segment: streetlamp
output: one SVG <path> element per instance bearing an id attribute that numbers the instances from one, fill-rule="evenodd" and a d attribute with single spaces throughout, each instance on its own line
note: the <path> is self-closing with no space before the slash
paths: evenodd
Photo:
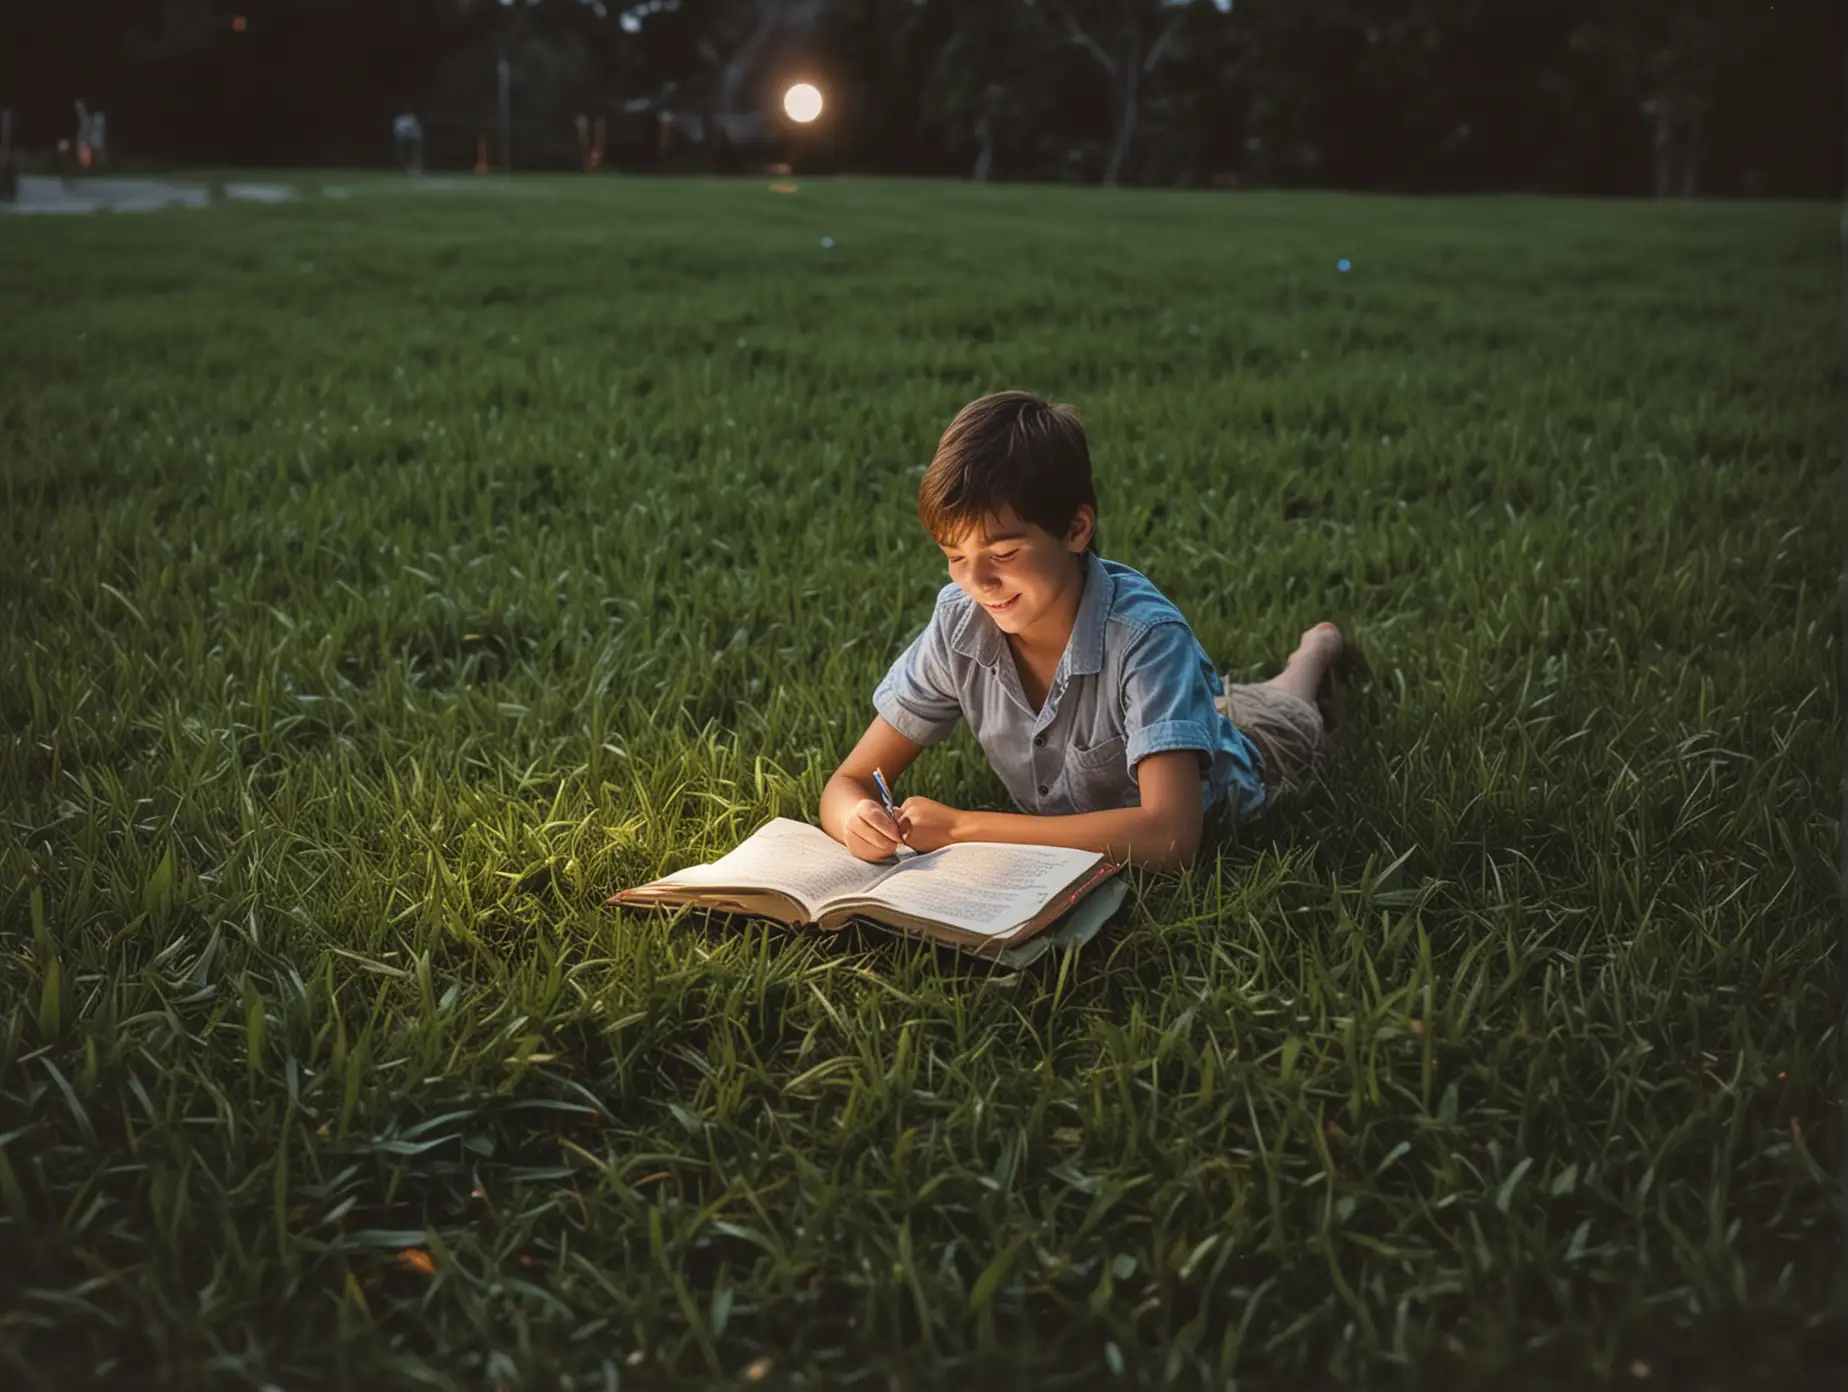
<path id="1" fill-rule="evenodd" d="M 823 106 L 822 94 L 813 84 L 801 82 L 793 85 L 785 93 L 783 104 L 786 115 L 797 124 L 806 125 L 816 120 L 822 112 Z"/>
<path id="2" fill-rule="evenodd" d="M 780 142 L 788 152 L 788 169 L 806 164 L 805 156 L 812 153 L 818 131 L 816 124 L 825 104 L 820 90 L 810 82 L 797 82 L 787 89 L 783 98 L 783 112 L 793 127 Z"/>

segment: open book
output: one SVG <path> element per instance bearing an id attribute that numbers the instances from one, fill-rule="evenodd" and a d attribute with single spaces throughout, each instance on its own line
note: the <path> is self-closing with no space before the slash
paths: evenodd
<path id="1" fill-rule="evenodd" d="M 893 862 L 863 862 L 816 826 L 777 817 L 715 863 L 697 865 L 611 897 L 607 902 L 635 907 L 693 906 L 770 918 L 789 925 L 837 929 L 856 917 L 902 932 L 922 935 L 983 955 L 996 956 L 1049 927 L 1124 867 L 1096 852 L 1046 846 L 980 842 L 960 843 Z"/>

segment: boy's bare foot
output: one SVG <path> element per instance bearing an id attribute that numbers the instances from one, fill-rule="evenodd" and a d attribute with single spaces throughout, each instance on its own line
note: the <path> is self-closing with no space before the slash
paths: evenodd
<path id="1" fill-rule="evenodd" d="M 1297 652 L 1291 656 L 1301 655 L 1315 661 L 1325 667 L 1333 663 L 1348 645 L 1336 624 L 1323 621 L 1301 635 Z"/>
<path id="2" fill-rule="evenodd" d="M 1361 651 L 1349 642 L 1333 622 L 1322 622 L 1303 633 L 1297 648 L 1287 660 L 1285 670 L 1270 683 L 1315 705 L 1322 714 L 1326 726 L 1332 730 L 1337 720 L 1332 700 L 1336 685 L 1356 677 L 1364 679 L 1372 674 Z"/>
<path id="3" fill-rule="evenodd" d="M 1267 683 L 1304 701 L 1320 705 L 1330 668 L 1339 658 L 1344 646 L 1344 641 L 1335 625 L 1324 623 L 1302 634 L 1297 648 L 1287 657 L 1284 671 Z"/>
<path id="4" fill-rule="evenodd" d="M 1325 723 L 1332 729 L 1335 722 L 1330 700 L 1336 684 L 1357 676 L 1363 679 L 1371 675 L 1368 665 L 1357 647 L 1349 643 L 1335 624 L 1324 621 L 1302 634 L 1297 648 L 1287 659 L 1284 671 L 1267 683 L 1313 704 L 1322 712 Z"/>
<path id="5" fill-rule="evenodd" d="M 1337 626 L 1331 622 L 1322 622 L 1303 635 L 1298 649 L 1323 665 L 1315 694 L 1315 704 L 1322 713 L 1326 728 L 1333 730 L 1338 722 L 1332 699 L 1336 685 L 1353 680 L 1365 680 L 1371 677 L 1370 666 L 1359 648 L 1348 642 Z"/>

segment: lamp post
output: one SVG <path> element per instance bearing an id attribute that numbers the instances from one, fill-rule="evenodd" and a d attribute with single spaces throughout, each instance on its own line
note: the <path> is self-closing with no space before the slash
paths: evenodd
<path id="1" fill-rule="evenodd" d="M 799 162 L 795 157 L 798 152 L 805 152 L 812 141 L 806 134 L 818 121 L 824 106 L 823 94 L 813 83 L 797 82 L 786 90 L 783 100 L 783 112 L 796 128 L 796 136 L 792 143 L 790 163 L 792 170 Z"/>
<path id="2" fill-rule="evenodd" d="M 12 110 L 8 108 L 0 111 L 0 202 L 15 202 L 17 198 L 17 169 L 14 161 L 12 139 Z"/>
<path id="3" fill-rule="evenodd" d="M 511 71 L 504 44 L 497 49 L 498 104 L 498 120 L 503 171 L 510 176 L 512 172 L 510 100 Z"/>

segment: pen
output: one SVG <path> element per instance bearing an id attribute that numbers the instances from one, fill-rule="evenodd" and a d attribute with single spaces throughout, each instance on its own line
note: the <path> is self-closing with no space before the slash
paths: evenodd
<path id="1" fill-rule="evenodd" d="M 873 775 L 879 794 L 885 809 L 896 827 L 898 823 L 898 813 L 893 801 L 892 795 L 880 769 L 876 768 Z M 903 837 L 901 832 L 901 842 Z"/>

